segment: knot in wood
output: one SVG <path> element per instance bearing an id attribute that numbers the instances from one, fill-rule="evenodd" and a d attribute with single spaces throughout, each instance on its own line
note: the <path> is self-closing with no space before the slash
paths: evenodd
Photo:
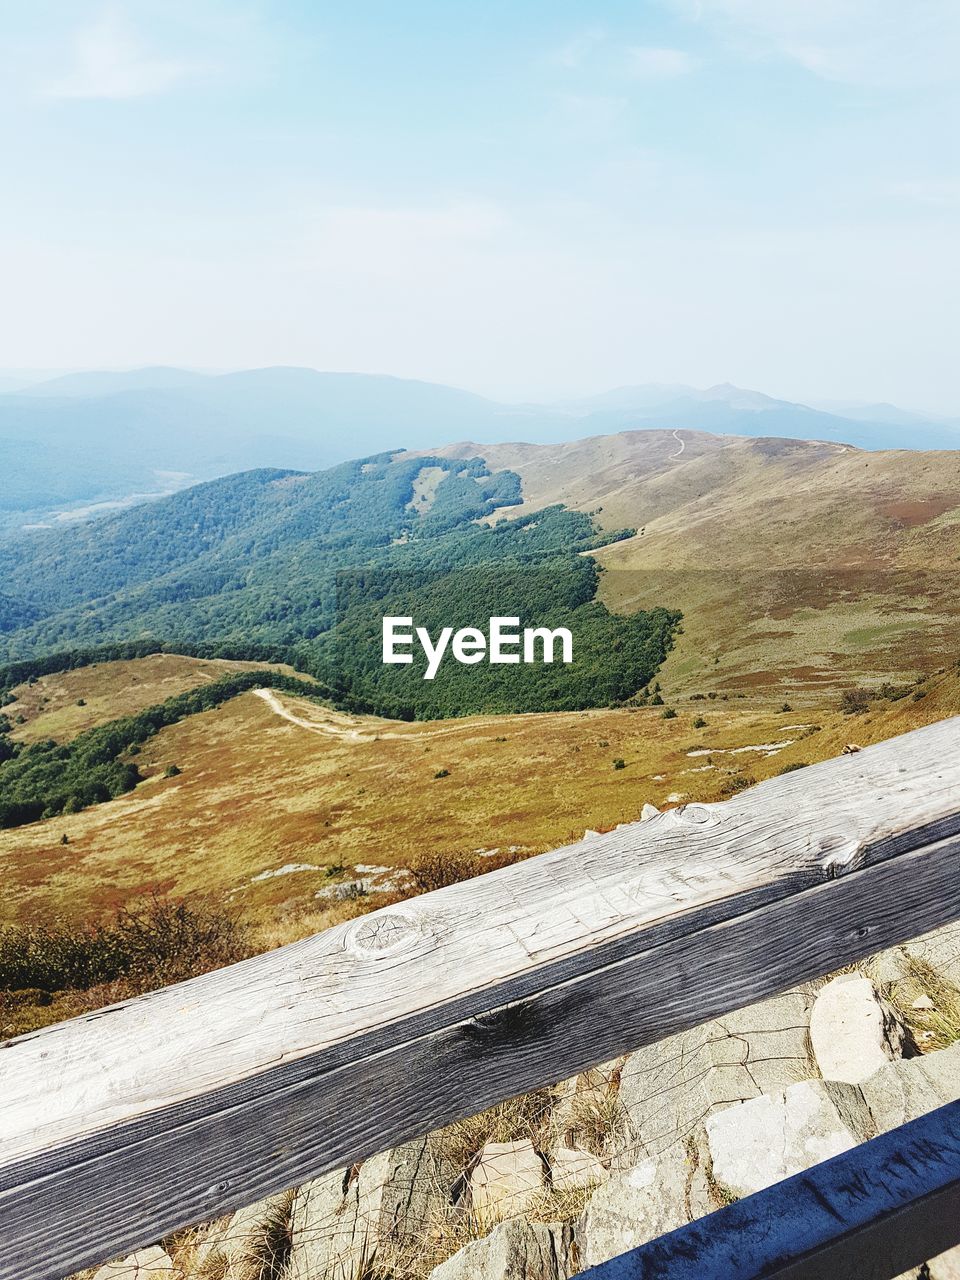
<path id="1" fill-rule="evenodd" d="M 858 866 L 864 847 L 864 842 L 856 828 L 856 822 L 852 817 L 838 822 L 840 829 L 820 834 L 817 841 L 820 864 L 825 878 L 833 879 Z"/>
<path id="2" fill-rule="evenodd" d="M 363 918 L 356 923 L 347 938 L 347 948 L 357 955 L 363 957 L 378 957 L 409 949 L 422 937 L 423 929 L 419 917 L 411 910 L 397 906 Z"/>
<path id="3" fill-rule="evenodd" d="M 687 827 L 696 827 L 715 826 L 720 824 L 721 817 L 714 807 L 704 804 L 693 803 L 679 805 L 676 809 L 669 811 L 673 819 L 677 823 Z"/>

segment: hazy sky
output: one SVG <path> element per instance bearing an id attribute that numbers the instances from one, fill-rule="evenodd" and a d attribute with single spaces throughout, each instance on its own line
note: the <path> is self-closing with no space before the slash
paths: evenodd
<path id="1" fill-rule="evenodd" d="M 0 366 L 75 367 L 170 363 L 219 368 L 285 363 L 433 378 L 502 397 L 549 397 L 640 381 L 733 382 L 792 397 L 873 398 L 960 413 L 960 129 L 960 0 L 310 0 L 0 0 L 0 148 Z"/>

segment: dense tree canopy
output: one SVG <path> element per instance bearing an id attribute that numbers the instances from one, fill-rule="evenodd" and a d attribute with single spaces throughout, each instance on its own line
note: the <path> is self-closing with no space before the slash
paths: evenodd
<path id="1" fill-rule="evenodd" d="M 12 664 L 0 677 L 0 689 L 63 659 L 80 666 L 91 653 L 131 656 L 163 647 L 189 653 L 289 662 L 320 680 L 338 706 L 409 718 L 579 708 L 622 701 L 650 681 L 668 650 L 680 615 L 666 608 L 625 616 L 612 614 L 596 599 L 600 570 L 588 552 L 633 530 L 600 536 L 588 515 L 558 505 L 510 519 L 496 517 L 497 509 L 520 501 L 520 479 L 510 471 L 490 473 L 483 460 L 400 455 L 379 455 L 314 474 L 260 470 L 205 484 L 104 520 L 0 548 L 0 569 L 9 591 L 40 619 L 8 629 L 0 650 Z M 410 616 L 427 629 L 484 625 L 492 615 L 517 616 L 523 626 L 567 627 L 575 637 L 573 663 L 519 667 L 445 664 L 435 680 L 425 682 L 421 660 L 407 667 L 384 666 L 381 660 L 381 620 L 384 614 Z"/>

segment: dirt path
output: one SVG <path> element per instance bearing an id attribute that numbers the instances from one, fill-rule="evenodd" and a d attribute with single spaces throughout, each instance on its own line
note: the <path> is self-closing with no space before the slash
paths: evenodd
<path id="1" fill-rule="evenodd" d="M 274 713 L 293 724 L 319 735 L 355 742 L 368 742 L 380 739 L 413 739 L 432 738 L 462 732 L 466 729 L 473 729 L 505 724 L 512 720 L 528 722 L 534 717 L 528 715 L 510 715 L 491 717 L 471 717 L 468 721 L 460 720 L 426 729 L 393 730 L 373 727 L 361 729 L 344 714 L 317 707 L 317 714 L 324 716 L 324 720 L 303 718 L 290 710 L 271 689 L 262 688 L 252 691 L 267 704 Z"/>
<path id="2" fill-rule="evenodd" d="M 676 453 L 670 456 L 674 458 L 681 456 L 685 449 L 685 441 L 679 436 L 678 432 L 675 428 L 672 432 L 673 438 L 678 442 L 680 447 Z"/>

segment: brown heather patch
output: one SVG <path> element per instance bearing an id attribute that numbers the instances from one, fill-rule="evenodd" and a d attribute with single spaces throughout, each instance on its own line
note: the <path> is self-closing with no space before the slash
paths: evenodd
<path id="1" fill-rule="evenodd" d="M 928 523 L 960 505 L 960 494 L 955 493 L 923 499 L 886 500 L 877 504 L 877 510 L 883 518 L 890 521 L 898 528 L 912 528 Z"/>

